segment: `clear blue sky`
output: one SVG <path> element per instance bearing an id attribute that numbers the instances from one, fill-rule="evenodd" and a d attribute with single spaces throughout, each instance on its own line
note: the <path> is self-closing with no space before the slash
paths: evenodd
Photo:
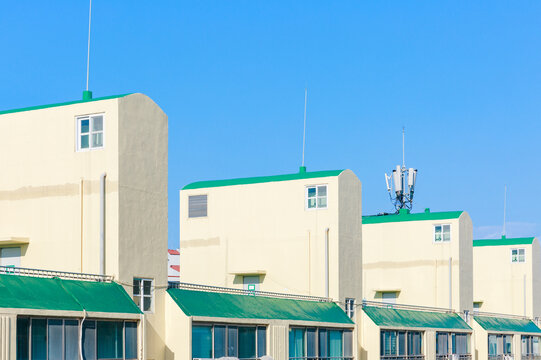
<path id="1" fill-rule="evenodd" d="M 363 214 L 392 210 L 385 187 L 383 174 L 401 161 L 401 127 L 406 126 L 406 165 L 420 169 L 414 210 L 467 210 L 474 221 L 474 238 L 501 235 L 504 184 L 508 185 L 508 236 L 541 235 L 541 219 L 535 195 L 540 185 L 541 68 L 541 2 L 409 1 L 122 1 L 94 0 L 90 87 L 96 97 L 133 91 L 145 93 L 155 100 L 169 116 L 169 245 L 178 248 L 178 190 L 191 181 L 277 174 L 296 172 L 301 161 L 304 87 L 309 89 L 306 163 L 309 170 L 351 168 L 363 182 Z M 0 110 L 79 99 L 85 84 L 88 1 L 3 1 L 0 5 Z"/>

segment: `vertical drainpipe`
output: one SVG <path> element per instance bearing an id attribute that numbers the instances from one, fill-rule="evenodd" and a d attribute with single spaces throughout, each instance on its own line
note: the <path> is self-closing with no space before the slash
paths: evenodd
<path id="1" fill-rule="evenodd" d="M 450 257 L 449 260 L 449 309 L 452 310 L 452 257 Z"/>
<path id="2" fill-rule="evenodd" d="M 105 276 L 105 193 L 106 189 L 105 188 L 106 174 L 105 172 L 100 175 L 100 274 Z"/>
<path id="3" fill-rule="evenodd" d="M 325 231 L 325 297 L 329 299 L 329 228 L 326 228 Z"/>

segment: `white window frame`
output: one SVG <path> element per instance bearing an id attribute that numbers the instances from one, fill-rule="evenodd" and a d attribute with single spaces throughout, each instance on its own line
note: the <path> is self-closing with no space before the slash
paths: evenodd
<path id="1" fill-rule="evenodd" d="M 450 243 L 451 242 L 452 234 L 452 228 L 451 224 L 447 223 L 443 223 L 441 224 L 433 224 L 433 243 L 438 244 L 446 243 Z M 442 235 L 444 234 L 443 227 L 445 226 L 449 226 L 449 240 L 444 240 L 444 236 Z M 439 241 L 436 240 L 436 227 L 437 227 L 440 226 L 442 230 L 441 231 L 441 240 Z"/>
<path id="2" fill-rule="evenodd" d="M 135 297 L 140 297 L 140 302 L 139 306 L 140 310 L 144 313 L 153 313 L 154 311 L 154 279 L 148 278 L 138 277 L 134 277 L 134 280 L 138 280 L 140 281 L 139 290 L 139 294 L 135 295 L 135 290 L 132 295 L 134 299 L 134 303 L 135 301 Z M 144 295 L 144 281 L 151 281 L 150 295 Z M 150 310 L 144 310 L 144 298 L 150 298 L 151 303 Z"/>
<path id="3" fill-rule="evenodd" d="M 305 210 L 309 210 L 310 211 L 314 210 L 327 209 L 329 204 L 329 188 L 328 184 L 315 184 L 313 185 L 306 185 L 305 188 Z M 310 188 L 315 188 L 316 190 L 316 197 L 315 195 L 316 202 L 316 206 L 312 208 L 311 209 L 308 205 L 309 196 L 308 198 L 308 192 Z M 318 188 L 324 186 L 326 189 L 326 194 L 325 196 L 326 200 L 326 204 L 323 208 L 318 205 L 318 200 L 320 197 Z"/>
<path id="4" fill-rule="evenodd" d="M 346 298 L 345 301 L 345 311 L 349 318 L 353 319 L 355 315 L 355 299 L 353 298 Z"/>
<path id="5" fill-rule="evenodd" d="M 106 140 L 105 135 L 105 125 L 106 121 L 104 113 L 92 113 L 94 114 L 80 115 L 75 117 L 76 146 L 76 152 L 83 152 L 105 148 L 105 144 Z M 81 120 L 89 119 L 89 133 L 88 131 L 89 139 L 89 148 L 81 148 Z M 92 131 L 93 123 L 92 117 L 102 116 L 102 131 Z M 102 145 L 94 147 L 92 145 L 92 134 L 102 133 Z"/>
<path id="6" fill-rule="evenodd" d="M 511 263 L 525 263 L 526 261 L 526 255 L 525 248 L 512 248 L 511 251 Z M 516 257 L 517 255 L 517 259 L 515 262 L 514 258 L 513 251 L 517 251 Z M 520 260 L 520 256 L 521 256 L 520 252 L 522 252 L 522 261 Z"/>

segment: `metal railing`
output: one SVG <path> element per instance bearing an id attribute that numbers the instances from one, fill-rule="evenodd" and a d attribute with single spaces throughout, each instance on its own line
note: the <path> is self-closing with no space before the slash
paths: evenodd
<path id="1" fill-rule="evenodd" d="M 0 266 L 0 274 L 16 275 L 21 276 L 39 277 L 44 278 L 57 278 L 73 280 L 93 281 L 102 282 L 111 282 L 114 277 L 107 275 L 91 274 L 60 271 L 37 269 L 26 268 L 7 266 Z"/>
<path id="2" fill-rule="evenodd" d="M 289 360 L 352 360 L 354 359 L 353 356 L 348 356 L 332 357 L 306 356 L 304 357 L 289 357 Z"/>
<path id="3" fill-rule="evenodd" d="M 488 360 L 514 360 L 514 355 L 510 354 L 501 354 L 497 355 L 488 355 Z"/>
<path id="4" fill-rule="evenodd" d="M 282 298 L 302 300 L 306 300 L 322 302 L 332 302 L 332 299 L 323 297 L 319 297 L 304 295 L 288 294 L 272 292 L 259 291 L 231 288 L 213 286 L 178 282 L 168 282 L 168 288 L 187 289 L 194 290 L 198 290 L 245 295 L 254 296 L 261 296 L 278 298 Z"/>
<path id="5" fill-rule="evenodd" d="M 381 355 L 380 358 L 382 360 L 424 360 L 426 356 L 422 355 L 418 354 L 419 355 Z"/>
<path id="6" fill-rule="evenodd" d="M 537 354 L 524 354 L 526 355 L 522 355 L 521 358 L 523 360 L 541 360 L 541 355 Z"/>
<path id="7" fill-rule="evenodd" d="M 443 355 L 439 354 L 441 355 L 436 355 L 436 360 L 470 360 L 472 359 L 472 355 L 470 354 L 447 354 Z"/>
<path id="8" fill-rule="evenodd" d="M 455 311 L 450 309 L 444 308 L 432 307 L 413 305 L 401 304 L 381 302 L 362 300 L 362 306 L 369 306 L 386 308 L 393 309 L 416 310 L 437 312 L 446 313 L 454 313 Z"/>

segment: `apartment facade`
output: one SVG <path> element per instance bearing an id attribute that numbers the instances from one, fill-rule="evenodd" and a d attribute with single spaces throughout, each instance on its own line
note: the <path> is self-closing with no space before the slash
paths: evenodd
<path id="1" fill-rule="evenodd" d="M 137 326 L 145 343 L 140 343 L 140 355 L 150 359 L 162 359 L 164 352 L 165 326 L 163 316 L 167 277 L 167 116 L 151 99 L 142 94 L 127 94 L 93 99 L 89 97 L 78 101 L 10 110 L 0 112 L 0 161 L 5 174 L 0 179 L 0 266 L 29 268 L 76 273 L 88 273 L 110 276 L 133 300 L 145 317 Z M 73 319 L 81 324 L 83 318 L 80 313 L 73 313 Z M 13 332 L 2 334 L 2 339 L 13 339 Z M 0 308 L 0 312 L 13 315 L 13 311 Z M 26 310 L 16 314 L 17 318 L 26 314 Z M 11 274 L 8 268 L 3 268 L 4 273 Z M 8 280 L 1 279 L 0 287 Z"/>
<path id="2" fill-rule="evenodd" d="M 361 184 L 355 174 L 349 170 L 306 172 L 302 167 L 299 173 L 274 176 L 198 182 L 187 185 L 180 192 L 180 246 L 181 282 L 205 284 L 224 287 L 243 288 L 249 290 L 288 293 L 331 298 L 343 303 L 361 300 Z"/>
<path id="3" fill-rule="evenodd" d="M 397 214 L 391 214 L 371 216 L 364 216 L 362 228 L 363 234 L 362 252 L 363 264 L 363 296 L 366 300 L 450 309 L 459 312 L 472 310 L 473 292 L 472 273 L 473 269 L 472 240 L 472 223 L 468 214 L 462 211 L 442 212 L 430 212 L 429 208 L 422 213 L 410 213 L 408 209 L 403 209 Z"/>
<path id="4" fill-rule="evenodd" d="M 518 238 L 508 238 L 504 236 L 498 239 L 473 240 L 474 268 L 473 276 L 474 280 L 474 310 L 493 313 L 502 313 L 535 318 L 541 318 L 541 247 L 538 239 L 534 237 Z"/>

